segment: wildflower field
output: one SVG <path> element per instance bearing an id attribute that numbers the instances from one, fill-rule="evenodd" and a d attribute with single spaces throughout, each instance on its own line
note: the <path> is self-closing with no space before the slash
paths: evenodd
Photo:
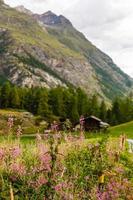
<path id="1" fill-rule="evenodd" d="M 21 138 L 23 133 L 21 127 L 19 126 L 15 133 L 13 130 L 13 123 L 12 118 L 9 117 L 7 124 L 8 130 L 7 134 L 1 138 L 0 145 L 0 200 L 7 200 L 9 199 L 14 200 L 133 200 L 133 158 L 132 154 L 128 153 L 128 148 L 127 144 L 120 145 L 121 138 L 119 136 L 115 138 L 110 137 L 109 134 L 102 134 L 101 137 L 85 139 L 83 131 L 76 134 L 69 132 L 60 132 L 53 130 L 48 134 L 43 134 L 37 133 L 35 139 L 28 139 L 27 141 Z"/>

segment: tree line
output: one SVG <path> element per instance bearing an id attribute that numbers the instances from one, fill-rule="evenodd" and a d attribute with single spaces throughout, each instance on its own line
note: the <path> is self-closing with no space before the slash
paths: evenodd
<path id="1" fill-rule="evenodd" d="M 22 88 L 12 85 L 8 81 L 0 87 L 0 108 L 3 109 L 11 108 L 16 109 L 21 109 L 26 110 L 36 115 L 40 116 L 49 122 L 55 119 L 60 120 L 70 119 L 73 124 L 78 121 L 81 115 L 87 116 L 94 115 L 107 122 L 114 125 L 133 120 L 133 100 L 132 95 L 122 99 L 116 98 L 113 102 L 111 107 L 108 109 L 104 100 L 100 102 L 97 95 L 93 95 L 93 96 L 89 98 L 84 91 L 80 88 L 75 89 L 73 88 L 69 88 L 59 87 L 50 89 L 44 88 Z"/>

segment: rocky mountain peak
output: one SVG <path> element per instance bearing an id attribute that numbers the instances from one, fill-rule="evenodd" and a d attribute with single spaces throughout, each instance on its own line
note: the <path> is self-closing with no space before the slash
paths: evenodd
<path id="1" fill-rule="evenodd" d="M 23 13 L 30 15 L 33 15 L 33 13 L 22 5 L 15 7 L 16 10 Z"/>
<path id="2" fill-rule="evenodd" d="M 49 26 L 53 25 L 57 25 L 55 26 L 62 25 L 70 25 L 72 26 L 71 22 L 66 18 L 62 15 L 59 15 L 59 16 L 52 12 L 52 11 L 48 11 L 40 15 L 39 14 L 35 14 L 34 17 L 35 18 L 40 21 L 43 22 L 44 25 L 51 25 Z"/>

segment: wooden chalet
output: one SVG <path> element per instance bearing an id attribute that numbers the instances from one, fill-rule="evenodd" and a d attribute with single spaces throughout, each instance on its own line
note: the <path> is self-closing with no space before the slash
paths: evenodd
<path id="1" fill-rule="evenodd" d="M 83 127 L 84 131 L 95 132 L 100 132 L 101 130 L 105 131 L 109 126 L 109 124 L 105 122 L 104 122 L 100 119 L 94 116 L 90 116 L 85 118 L 84 117 L 84 122 Z M 80 122 L 76 123 L 75 127 L 76 131 L 78 129 L 80 129 L 80 124 L 78 123 Z"/>

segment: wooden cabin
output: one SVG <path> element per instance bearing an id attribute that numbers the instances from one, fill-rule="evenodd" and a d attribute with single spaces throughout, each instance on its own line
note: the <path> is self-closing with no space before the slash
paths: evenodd
<path id="1" fill-rule="evenodd" d="M 109 124 L 108 124 L 105 122 L 104 122 L 100 119 L 94 116 L 90 116 L 86 118 L 84 118 L 84 126 L 83 124 L 84 128 L 84 131 L 95 132 L 100 132 L 101 130 L 105 131 L 109 126 Z M 77 122 L 75 128 L 78 129 L 80 128 L 79 122 L 78 124 Z"/>

